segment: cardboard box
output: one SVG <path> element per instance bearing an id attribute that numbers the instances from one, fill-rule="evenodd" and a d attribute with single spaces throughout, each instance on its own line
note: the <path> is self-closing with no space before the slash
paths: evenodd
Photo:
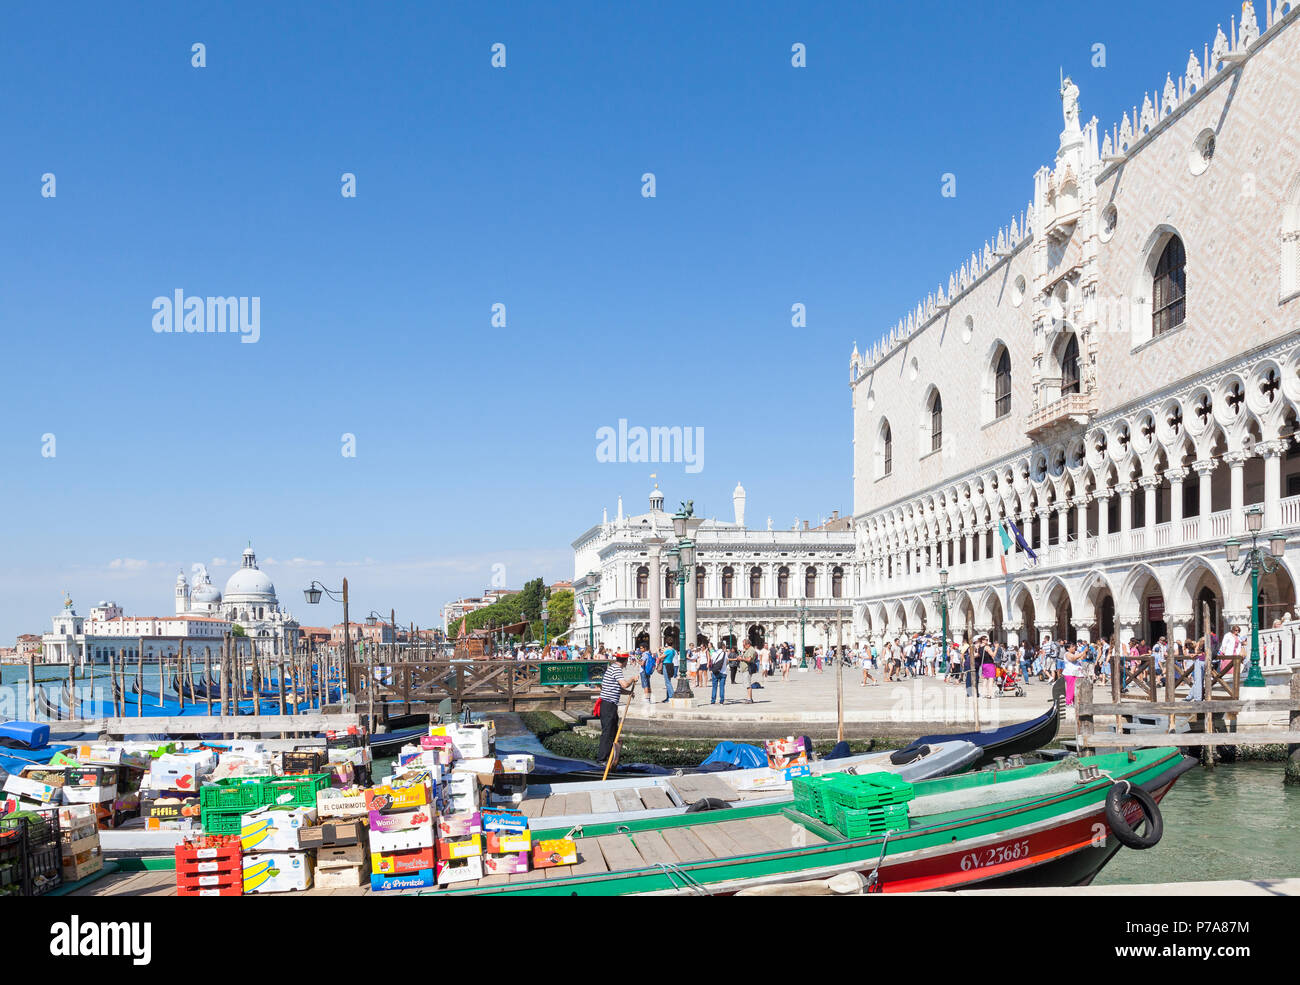
<path id="1" fill-rule="evenodd" d="M 435 834 L 432 817 L 422 825 L 385 832 L 377 832 L 372 829 L 369 838 L 371 852 L 383 853 L 431 847 L 435 844 Z"/>
<path id="2" fill-rule="evenodd" d="M 769 768 L 776 769 L 783 769 L 794 766 L 800 766 L 808 763 L 808 752 L 804 745 L 802 737 L 789 736 L 785 739 L 768 740 L 765 744 Z"/>
<path id="3" fill-rule="evenodd" d="M 299 837 L 301 829 L 313 825 L 316 819 L 315 808 L 301 808 L 264 807 L 246 814 L 241 817 L 240 840 L 243 851 L 262 853 L 269 852 L 296 851 L 301 847 Z"/>
<path id="4" fill-rule="evenodd" d="M 432 794 L 428 782 L 418 782 L 408 785 L 383 785 L 366 789 L 366 810 L 373 812 L 408 809 L 428 805 Z M 398 779 L 393 783 L 400 784 Z"/>
<path id="5" fill-rule="evenodd" d="M 370 879 L 371 890 L 375 892 L 394 891 L 422 888 L 430 888 L 436 885 L 435 871 L 431 869 L 426 869 L 415 873 L 393 876 L 386 876 L 372 872 Z"/>
<path id="6" fill-rule="evenodd" d="M 425 869 L 433 868 L 436 860 L 435 849 L 430 848 L 384 853 L 370 853 L 371 872 L 386 875 L 400 875 L 416 873 Z"/>
<path id="7" fill-rule="evenodd" d="M 516 833 L 525 831 L 529 829 L 529 818 L 520 811 L 496 809 L 486 809 L 481 812 L 482 829 L 486 832 L 505 832 Z"/>
<path id="8" fill-rule="evenodd" d="M 141 816 L 146 818 L 177 819 L 188 817 L 197 818 L 201 816 L 200 802 L 198 798 L 174 798 L 170 797 L 146 798 L 142 791 L 140 805 Z"/>
<path id="9" fill-rule="evenodd" d="M 467 772 L 476 774 L 480 776 L 491 776 L 503 771 L 500 761 L 492 757 L 483 757 L 479 758 L 464 758 L 453 765 L 453 772 Z"/>
<path id="10" fill-rule="evenodd" d="M 103 854 L 96 853 L 89 858 L 81 861 L 72 861 L 64 860 L 62 866 L 63 879 L 65 883 L 75 882 L 101 870 L 104 863 Z"/>
<path id="11" fill-rule="evenodd" d="M 179 754 L 166 754 L 152 761 L 149 770 L 148 786 L 151 790 L 168 791 L 195 792 L 214 771 L 217 764 L 215 755 L 210 749 L 199 752 Z"/>
<path id="12" fill-rule="evenodd" d="M 65 786 L 62 791 L 65 802 L 72 804 L 93 804 L 111 802 L 117 798 L 118 787 L 114 784 L 110 786 L 72 787 Z"/>
<path id="13" fill-rule="evenodd" d="M 529 853 L 525 851 L 515 853 L 488 853 L 483 856 L 483 869 L 485 876 L 501 874 L 512 874 L 530 872 Z"/>
<path id="14" fill-rule="evenodd" d="M 11 774 L 6 778 L 3 788 L 5 792 L 13 794 L 18 797 L 38 802 L 43 805 L 61 802 L 62 798 L 62 787 L 37 781 L 19 775 Z"/>
<path id="15" fill-rule="evenodd" d="M 258 852 L 244 855 L 242 859 L 243 893 L 269 893 L 309 889 L 312 885 L 313 879 L 312 861 L 308 854 L 300 852 Z"/>
<path id="16" fill-rule="evenodd" d="M 473 759 L 491 756 L 493 748 L 494 731 L 479 723 L 474 723 L 467 725 L 449 725 L 447 734 L 452 740 L 454 752 L 458 759 Z"/>
<path id="17" fill-rule="evenodd" d="M 383 813 L 371 812 L 369 816 L 369 826 L 371 834 L 389 832 L 418 827 L 432 823 L 435 815 L 431 809 L 427 806 L 408 811 Z"/>
<path id="18" fill-rule="evenodd" d="M 118 782 L 118 772 L 116 768 L 111 766 L 77 766 L 64 769 L 65 780 L 64 785 L 66 789 L 70 787 L 89 788 L 109 786 L 116 786 Z"/>
<path id="19" fill-rule="evenodd" d="M 325 823 L 320 825 L 302 828 L 299 833 L 299 846 L 305 850 L 331 846 L 346 846 L 360 844 L 366 837 L 366 828 L 360 820 Z"/>
<path id="20" fill-rule="evenodd" d="M 483 854 L 483 842 L 481 834 L 473 834 L 461 838 L 441 839 L 437 840 L 437 859 L 442 860 L 449 860 L 476 857 Z"/>
<path id="21" fill-rule="evenodd" d="M 331 788 L 317 792 L 317 810 L 319 816 L 333 816 L 340 817 L 365 815 L 367 811 L 365 794 L 360 790 L 336 790 Z"/>
<path id="22" fill-rule="evenodd" d="M 331 869 L 364 866 L 368 869 L 369 859 L 369 853 L 367 845 L 358 843 L 354 845 L 344 846 L 325 846 L 316 850 L 316 867 L 318 872 Z"/>
<path id="23" fill-rule="evenodd" d="M 504 772 L 519 772 L 527 774 L 533 772 L 535 768 L 535 757 L 530 754 L 512 753 L 514 754 L 505 754 L 499 757 Z"/>
<path id="24" fill-rule="evenodd" d="M 484 873 L 483 862 L 481 855 L 472 857 L 438 861 L 435 869 L 437 882 L 441 884 L 449 884 L 476 880 L 482 878 Z"/>
<path id="25" fill-rule="evenodd" d="M 485 850 L 489 853 L 499 854 L 520 852 L 528 853 L 532 850 L 531 833 L 528 829 L 521 832 L 505 832 L 497 831 L 485 833 Z"/>
<path id="26" fill-rule="evenodd" d="M 437 827 L 437 836 L 441 839 L 454 838 L 481 833 L 482 829 L 480 812 L 466 812 L 462 813 L 446 814 L 439 816 L 436 823 Z"/>
<path id="27" fill-rule="evenodd" d="M 202 831 L 200 819 L 192 818 L 179 818 L 171 819 L 151 817 L 144 819 L 144 829 L 148 831 L 170 831 L 191 832 Z"/>
<path id="28" fill-rule="evenodd" d="M 450 737 L 443 735 L 423 736 L 420 741 L 420 746 L 423 751 L 431 753 L 436 762 L 444 766 L 451 765 L 455 757 L 454 745 Z"/>
<path id="29" fill-rule="evenodd" d="M 572 864 L 577 864 L 577 854 L 576 843 L 570 838 L 539 841 L 534 843 L 532 860 L 534 868 L 540 868 Z"/>
<path id="30" fill-rule="evenodd" d="M 316 888 L 321 889 L 350 888 L 366 886 L 369 882 L 370 871 L 367 865 L 355 865 L 339 867 L 322 868 L 318 861 L 314 874 L 314 884 Z"/>

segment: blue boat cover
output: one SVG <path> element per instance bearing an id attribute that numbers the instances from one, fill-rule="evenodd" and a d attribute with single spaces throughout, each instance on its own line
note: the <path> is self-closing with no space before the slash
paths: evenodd
<path id="1" fill-rule="evenodd" d="M 64 745 L 48 745 L 38 750 L 18 749 L 0 749 L 0 768 L 7 773 L 16 774 L 28 767 L 45 765 L 60 752 L 68 751 L 74 747 Z"/>
<path id="2" fill-rule="evenodd" d="M 757 746 L 729 741 L 719 743 L 701 763 L 701 767 L 713 764 L 719 764 L 742 769 L 768 766 L 765 751 Z"/>
<path id="3" fill-rule="evenodd" d="M 47 745 L 49 741 L 50 729 L 48 724 L 25 721 L 11 721 L 0 724 L 0 736 L 17 740 L 25 745 L 30 749 L 38 749 Z"/>

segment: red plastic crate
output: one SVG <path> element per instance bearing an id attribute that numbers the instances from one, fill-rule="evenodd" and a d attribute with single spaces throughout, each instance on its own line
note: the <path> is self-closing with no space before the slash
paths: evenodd
<path id="1" fill-rule="evenodd" d="M 178 870 L 176 874 L 176 883 L 179 895 L 183 889 L 189 894 L 196 894 L 196 891 L 205 889 L 234 890 L 234 893 L 222 893 L 222 895 L 241 895 L 243 882 L 242 866 L 237 866 L 226 871 L 197 873 L 185 873 Z"/>
<path id="2" fill-rule="evenodd" d="M 242 874 L 239 882 L 220 887 L 206 887 L 199 889 L 189 889 L 178 886 L 177 891 L 177 897 L 212 896 L 242 896 Z"/>

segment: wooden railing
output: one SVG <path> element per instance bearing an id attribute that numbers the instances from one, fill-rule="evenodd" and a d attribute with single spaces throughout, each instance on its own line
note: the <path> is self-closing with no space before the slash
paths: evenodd
<path id="1" fill-rule="evenodd" d="M 428 660 L 406 660 L 390 664 L 378 662 L 361 669 L 362 690 L 358 697 L 359 708 L 368 707 L 372 681 L 375 701 L 392 710 L 393 703 L 401 703 L 405 712 L 438 706 L 448 699 L 457 713 L 467 706 L 482 710 L 515 710 L 546 706 L 567 709 L 571 701 L 575 706 L 588 705 L 599 691 L 599 680 L 572 684 L 541 684 L 542 665 L 556 663 L 583 663 L 502 658 L 474 660 L 440 658 Z"/>

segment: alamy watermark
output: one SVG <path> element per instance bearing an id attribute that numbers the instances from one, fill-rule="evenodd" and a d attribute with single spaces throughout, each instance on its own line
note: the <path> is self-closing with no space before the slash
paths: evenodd
<path id="1" fill-rule="evenodd" d="M 704 435 L 703 427 L 659 426 L 646 427 L 638 426 L 628 427 L 628 420 L 620 418 L 616 427 L 602 426 L 596 430 L 596 457 L 598 462 L 637 463 L 683 463 L 687 474 L 702 472 Z"/>
<path id="2" fill-rule="evenodd" d="M 153 332 L 161 334 L 167 333 L 186 334 L 222 333 L 240 334 L 242 343 L 256 343 L 260 338 L 260 297 L 185 296 L 182 289 L 176 289 L 172 297 L 158 296 L 153 300 L 152 307 L 154 314 L 152 321 Z"/>

